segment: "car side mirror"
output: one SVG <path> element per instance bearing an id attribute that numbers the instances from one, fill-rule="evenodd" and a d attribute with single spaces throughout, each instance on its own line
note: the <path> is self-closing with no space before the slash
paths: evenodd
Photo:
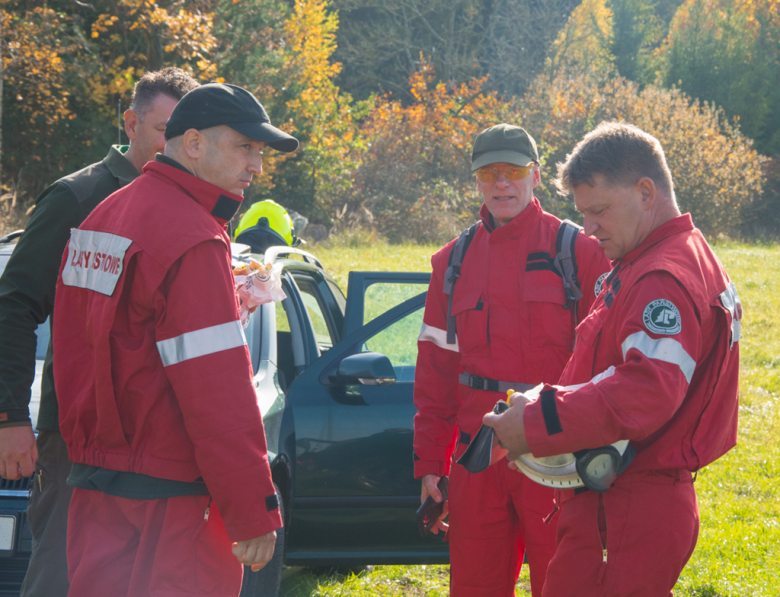
<path id="1" fill-rule="evenodd" d="M 396 379 L 395 370 L 388 357 L 379 353 L 367 352 L 348 356 L 341 361 L 338 368 L 338 378 L 348 383 L 356 381 L 364 385 L 389 385 L 395 383 Z"/>

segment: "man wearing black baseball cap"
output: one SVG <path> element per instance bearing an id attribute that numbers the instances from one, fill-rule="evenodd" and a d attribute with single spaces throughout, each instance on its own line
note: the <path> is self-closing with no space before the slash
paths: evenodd
<path id="1" fill-rule="evenodd" d="M 263 425 L 252 382 L 252 368 L 237 308 L 226 225 L 238 209 L 254 174 L 262 173 L 262 150 L 267 147 L 287 152 L 297 149 L 297 140 L 271 125 L 262 104 L 248 91 L 231 85 L 207 84 L 186 94 L 167 123 L 165 152 L 144 167 L 144 174 L 101 204 L 69 238 L 56 293 L 53 344 L 62 364 L 54 372 L 60 402 L 61 428 L 73 465 L 69 483 L 74 489 L 69 515 L 68 558 L 72 595 L 83 597 L 110 595 L 239 595 L 244 564 L 257 571 L 271 559 L 281 518 L 269 467 Z"/>
<path id="2" fill-rule="evenodd" d="M 414 396 L 418 411 L 414 424 L 414 475 L 422 481 L 422 501 L 430 495 L 439 503 L 443 499 L 438 487 L 441 477 L 449 474 L 448 529 L 451 569 L 450 594 L 454 597 L 485 595 L 512 597 L 526 549 L 533 596 L 540 596 L 548 564 L 555 550 L 555 519 L 546 525 L 543 520 L 554 508 L 552 491 L 511 470 L 498 452 L 485 460 L 481 473 L 461 459 L 470 444 L 480 445 L 477 435 L 484 415 L 511 389 L 519 391 L 548 379 L 558 379 L 572 351 L 573 326 L 584 317 L 595 299 L 594 288 L 599 277 L 610 265 L 594 240 L 584 237 L 574 226 L 564 227 L 559 219 L 543 211 L 532 190 L 542 181 L 536 142 L 523 128 L 501 123 L 479 133 L 474 142 L 471 168 L 484 201 L 478 223 L 431 257 L 433 268 L 419 341 Z M 563 273 L 556 264 L 561 250 L 556 243 L 560 230 L 570 233 L 569 257 L 576 257 L 575 286 L 582 289 L 579 299 L 564 289 Z M 448 528 L 441 520 L 434 532 Z"/>
<path id="3" fill-rule="evenodd" d="M 217 126 L 225 125 L 257 141 L 264 142 L 273 149 L 284 152 L 291 152 L 298 148 L 298 140 L 270 124 L 270 120 L 264 108 L 251 92 L 233 85 L 215 83 L 200 86 L 197 93 L 188 93 L 174 112 L 167 124 L 165 134 L 166 141 L 181 135 L 190 129 L 202 130 Z"/>

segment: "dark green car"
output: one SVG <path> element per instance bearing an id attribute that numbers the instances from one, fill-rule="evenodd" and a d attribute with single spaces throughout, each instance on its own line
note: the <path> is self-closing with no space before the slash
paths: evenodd
<path id="1" fill-rule="evenodd" d="M 414 479 L 412 453 L 414 405 L 413 386 L 418 343 L 429 273 L 350 272 L 347 299 L 314 257 L 299 250 L 275 247 L 266 251 L 265 262 L 282 262 L 285 301 L 260 306 L 252 316 L 246 335 L 252 359 L 259 402 L 263 413 L 273 477 L 281 497 L 285 527 L 278 540 L 274 561 L 258 574 L 246 573 L 242 595 L 275 594 L 283 566 L 449 563 L 448 548 L 441 535 L 419 536 L 415 513 L 420 504 L 420 482 Z"/>

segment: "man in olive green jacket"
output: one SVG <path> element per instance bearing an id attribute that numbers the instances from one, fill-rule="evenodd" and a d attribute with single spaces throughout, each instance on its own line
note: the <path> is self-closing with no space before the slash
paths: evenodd
<path id="1" fill-rule="evenodd" d="M 165 144 L 164 133 L 167 120 L 181 97 L 199 84 L 182 70 L 167 67 L 161 71 L 146 73 L 135 86 L 131 108 L 124 113 L 126 132 L 130 141 L 129 147 L 113 146 L 103 160 L 56 181 L 38 197 L 33 214 L 0 279 L 0 401 L 0 476 L 12 481 L 35 473 L 27 516 L 33 539 L 32 555 L 21 593 L 22 597 L 66 597 L 69 589 L 66 556 L 66 529 L 71 490 L 65 483 L 71 468 L 66 447 L 59 432 L 57 399 L 55 393 L 50 342 L 45 358 L 36 441 L 29 412 L 30 388 L 35 376 L 36 328 L 52 314 L 54 294 L 63 252 L 73 228 L 77 228 L 97 205 L 115 191 L 133 181 L 140 173 L 145 163 L 152 160 Z"/>

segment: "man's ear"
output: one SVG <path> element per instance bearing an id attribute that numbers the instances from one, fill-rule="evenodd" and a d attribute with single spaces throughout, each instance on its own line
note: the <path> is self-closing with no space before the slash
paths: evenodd
<path id="1" fill-rule="evenodd" d="M 653 180 L 647 177 L 643 177 L 636 183 L 636 188 L 641 195 L 642 201 L 642 206 L 643 210 L 648 211 L 654 206 L 657 195 L 657 189 Z"/>
<path id="2" fill-rule="evenodd" d="M 136 111 L 132 109 L 128 109 L 123 113 L 125 131 L 130 141 L 134 141 L 137 135 L 137 128 L 140 123 L 140 118 Z"/>
<path id="3" fill-rule="evenodd" d="M 537 164 L 535 164 L 532 170 L 533 180 L 533 188 L 535 188 L 540 184 L 541 180 L 541 175 L 540 166 Z"/>
<path id="4" fill-rule="evenodd" d="M 204 135 L 199 131 L 195 129 L 189 129 L 183 134 L 182 147 L 190 159 L 197 159 L 203 156 L 206 140 Z"/>

